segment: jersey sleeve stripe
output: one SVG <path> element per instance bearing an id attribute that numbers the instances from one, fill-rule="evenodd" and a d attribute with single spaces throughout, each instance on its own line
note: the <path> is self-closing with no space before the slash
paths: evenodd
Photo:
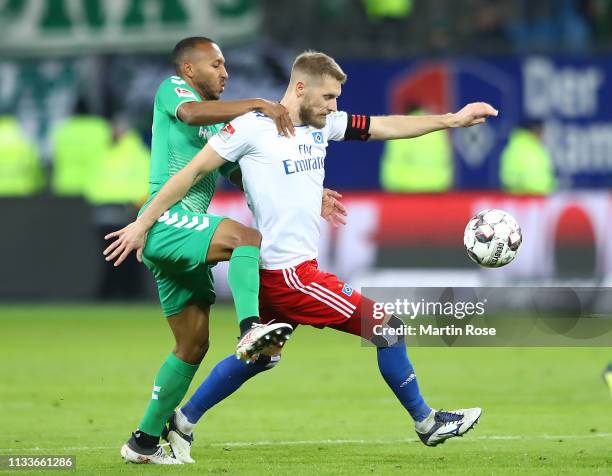
<path id="1" fill-rule="evenodd" d="M 178 109 L 182 104 L 190 102 L 195 102 L 198 100 L 194 99 L 188 99 L 183 101 L 182 101 L 178 104 L 177 105 L 174 112 L 174 117 L 178 119 L 177 113 L 178 111 Z"/>

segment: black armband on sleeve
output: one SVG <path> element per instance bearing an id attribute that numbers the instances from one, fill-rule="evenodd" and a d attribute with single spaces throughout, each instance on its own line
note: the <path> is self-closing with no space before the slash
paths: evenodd
<path id="1" fill-rule="evenodd" d="M 348 117 L 347 128 L 345 132 L 344 139 L 347 140 L 354 140 L 367 141 L 370 136 L 369 132 L 370 122 L 370 116 L 364 115 L 359 115 L 349 114 Z"/>

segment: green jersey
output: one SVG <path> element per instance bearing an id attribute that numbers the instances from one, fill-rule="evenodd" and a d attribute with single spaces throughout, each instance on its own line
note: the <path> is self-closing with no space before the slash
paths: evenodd
<path id="1" fill-rule="evenodd" d="M 193 126 L 182 122 L 177 116 L 177 110 L 182 103 L 203 100 L 196 90 L 189 85 L 185 80 L 177 76 L 172 76 L 162 82 L 155 96 L 152 132 L 150 187 L 151 196 L 155 194 L 169 178 L 189 163 L 198 152 L 204 147 L 208 140 L 220 130 L 223 124 L 217 124 L 206 126 Z M 203 178 L 189 190 L 181 202 L 182 208 L 197 213 L 206 213 L 215 190 L 219 172 L 215 171 Z M 234 164 L 229 163 L 220 170 L 226 176 L 235 169 Z"/>

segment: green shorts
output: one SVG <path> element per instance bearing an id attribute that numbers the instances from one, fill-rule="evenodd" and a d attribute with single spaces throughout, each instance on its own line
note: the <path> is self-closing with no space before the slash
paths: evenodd
<path id="1" fill-rule="evenodd" d="M 180 312 L 188 305 L 194 303 L 214 304 L 215 300 L 214 283 L 211 266 L 205 263 L 206 255 L 216 228 L 225 217 L 191 212 L 183 209 L 180 204 L 176 204 L 161 216 L 157 223 L 150 229 L 143 253 L 143 262 L 151 271 L 156 279 L 161 306 L 165 316 L 169 317 Z"/>

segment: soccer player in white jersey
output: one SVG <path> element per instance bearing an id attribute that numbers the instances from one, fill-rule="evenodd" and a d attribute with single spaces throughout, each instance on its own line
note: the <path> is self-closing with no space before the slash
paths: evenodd
<path id="1" fill-rule="evenodd" d="M 240 166 L 245 194 L 254 218 L 254 225 L 262 233 L 260 282 L 260 313 L 262 324 L 274 319 L 295 326 L 302 324 L 331 328 L 363 337 L 376 345 L 379 369 L 385 381 L 411 416 L 420 439 L 428 446 L 434 446 L 452 437 L 461 436 L 475 425 L 481 414 L 480 407 L 447 412 L 430 409 L 421 395 L 413 367 L 408 357 L 403 336 L 381 338 L 374 335 L 373 326 L 381 323 L 372 318 L 372 302 L 334 275 L 319 270 L 317 264 L 320 213 L 327 145 L 329 141 L 358 140 L 385 140 L 415 137 L 442 129 L 478 125 L 498 112 L 487 103 L 470 103 L 455 113 L 425 116 L 373 116 L 348 114 L 337 110 L 337 104 L 346 76 L 334 59 L 322 53 L 309 51 L 296 57 L 287 90 L 282 101 L 297 129 L 294 137 L 280 136 L 272 120 L 260 113 L 248 113 L 231 121 L 196 155 L 192 161 L 166 183 L 144 213 L 125 229 L 120 246 L 129 251 L 142 249 L 147 231 L 166 210 L 181 198 L 200 179 L 228 162 L 237 162 Z M 205 411 L 235 391 L 249 378 L 275 365 L 281 356 L 263 357 L 248 365 L 231 355 L 218 364 L 189 401 L 171 417 L 166 434 L 176 457 L 185 462 L 194 462 L 189 454 L 192 428 Z M 403 323 L 395 316 L 386 316 L 386 326 L 395 327 Z"/>

